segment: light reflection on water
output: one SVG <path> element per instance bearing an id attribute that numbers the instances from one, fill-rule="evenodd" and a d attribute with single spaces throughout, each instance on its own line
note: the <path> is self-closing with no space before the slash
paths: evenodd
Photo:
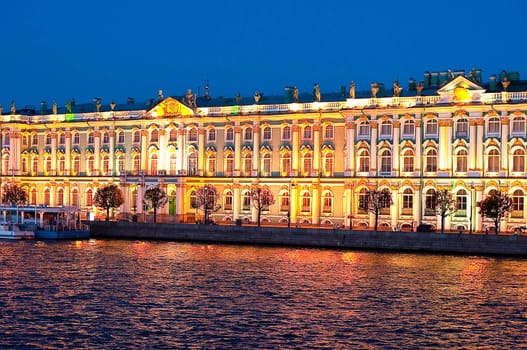
<path id="1" fill-rule="evenodd" d="M 527 260 L 518 259 L 286 248 L 214 245 L 160 242 L 91 240 L 75 242 L 0 242 L 0 348 L 189 348 L 193 349 L 248 348 L 435 348 L 441 347 L 490 349 L 527 347 L 525 339 L 527 320 Z"/>

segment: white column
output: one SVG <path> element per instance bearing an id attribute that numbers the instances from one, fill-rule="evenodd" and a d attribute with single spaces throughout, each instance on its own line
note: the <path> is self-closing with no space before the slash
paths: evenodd
<path id="1" fill-rule="evenodd" d="M 319 225 L 320 221 L 320 204 L 321 200 L 320 191 L 320 184 L 317 183 L 312 185 L 312 224 L 315 225 Z"/>
<path id="2" fill-rule="evenodd" d="M 500 171 L 504 171 L 508 176 L 509 164 L 509 152 L 508 148 L 509 124 L 509 120 L 506 116 L 506 112 L 503 112 L 503 115 L 501 119 L 501 144 L 500 149 L 501 163 L 501 167 Z"/>
<path id="3" fill-rule="evenodd" d="M 168 136 L 166 130 L 167 129 L 160 129 L 159 132 L 159 148 L 158 169 L 160 170 L 164 170 L 167 174 L 169 173 L 168 148 Z"/>
<path id="4" fill-rule="evenodd" d="M 421 135 L 422 121 L 420 120 L 415 120 L 415 138 L 416 142 L 415 147 L 415 171 L 418 172 L 422 170 L 422 166 L 421 162 L 422 156 L 421 157 L 422 147 L 422 139 Z M 416 115 L 416 118 L 420 117 L 420 115 Z"/>
<path id="5" fill-rule="evenodd" d="M 317 122 L 316 121 L 313 125 L 313 147 L 314 151 L 313 160 L 313 169 L 315 176 L 319 176 L 317 175 L 320 174 L 321 169 L 320 162 L 320 139 L 321 125 Z"/>
<path id="6" fill-rule="evenodd" d="M 95 175 L 99 175 L 101 174 L 100 161 L 100 147 L 101 141 L 100 143 L 101 136 L 100 132 L 97 128 L 94 132 L 94 165 Z M 54 155 L 53 157 L 52 155 L 52 159 L 55 159 Z M 55 169 L 52 164 L 52 169 Z M 55 147 L 52 148 L 55 149 Z"/>
<path id="7" fill-rule="evenodd" d="M 371 125 L 371 137 L 370 158 L 370 174 L 374 175 L 378 174 L 377 167 L 377 156 L 378 158 L 377 149 L 377 122 L 372 120 Z"/>
<path id="8" fill-rule="evenodd" d="M 476 147 L 477 149 L 476 141 L 478 137 L 476 133 L 476 120 L 470 119 L 469 122 L 469 149 L 468 170 L 474 170 L 477 168 L 476 161 Z"/>
<path id="9" fill-rule="evenodd" d="M 477 128 L 476 147 L 476 168 L 481 174 L 484 168 L 483 161 L 483 156 L 484 152 L 483 147 L 482 141 L 483 143 L 483 134 L 484 120 L 482 119 L 478 119 L 477 121 L 477 125 L 476 130 Z"/>
<path id="10" fill-rule="evenodd" d="M 66 141 L 65 148 L 65 173 L 66 175 L 70 175 L 72 174 L 71 155 L 71 132 L 68 127 L 68 129 L 65 133 L 65 143 Z M 77 205 L 77 203 L 74 204 Z"/>
<path id="11" fill-rule="evenodd" d="M 241 127 L 237 124 L 234 128 L 235 151 L 234 158 L 234 176 L 239 176 L 241 173 Z"/>
<path id="12" fill-rule="evenodd" d="M 255 124 L 253 127 L 253 152 L 252 157 L 252 175 L 254 176 L 258 176 L 259 171 L 260 167 L 259 165 L 260 157 L 259 158 L 260 152 L 260 129 L 259 125 L 255 122 Z"/>
<path id="13" fill-rule="evenodd" d="M 205 175 L 205 158 L 206 160 L 205 153 L 205 130 L 203 126 L 198 127 L 198 173 L 201 177 Z"/>
<path id="14" fill-rule="evenodd" d="M 292 124 L 292 152 L 291 156 L 292 160 L 292 168 L 293 176 L 297 176 L 300 173 L 299 160 L 300 155 L 299 150 L 299 138 L 300 126 L 296 124 Z"/>
<path id="15" fill-rule="evenodd" d="M 185 137 L 186 135 L 186 130 L 181 126 L 178 130 L 177 152 L 176 163 L 176 169 L 179 175 L 180 174 L 186 169 L 185 149 L 186 147 Z"/>
<path id="16" fill-rule="evenodd" d="M 400 172 L 400 164 L 399 145 L 400 123 L 400 121 L 394 119 L 393 124 L 393 170 L 397 176 Z"/>
<path id="17" fill-rule="evenodd" d="M 346 175 L 353 176 L 355 173 L 355 142 L 354 138 L 355 134 L 355 125 L 352 121 L 346 123 L 346 136 L 347 154 L 346 171 L 348 174 Z"/>

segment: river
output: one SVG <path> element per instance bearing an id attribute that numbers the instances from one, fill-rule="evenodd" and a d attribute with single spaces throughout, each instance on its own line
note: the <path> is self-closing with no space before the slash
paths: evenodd
<path id="1" fill-rule="evenodd" d="M 54 242 L 32 241 L 0 241 L 0 349 L 98 348 L 165 349 L 335 349 L 429 348 L 504 349 L 527 347 L 527 260 L 497 257 L 439 255 L 340 250 L 244 246 L 166 242 L 93 240 Z"/>

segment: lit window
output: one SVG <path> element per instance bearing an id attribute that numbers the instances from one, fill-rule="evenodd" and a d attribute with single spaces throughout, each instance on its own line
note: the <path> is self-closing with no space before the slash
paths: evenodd
<path id="1" fill-rule="evenodd" d="M 456 194 L 456 206 L 458 211 L 462 211 L 467 209 L 467 191 L 463 190 L 465 189 L 460 189 Z"/>
<path id="2" fill-rule="evenodd" d="M 414 154 L 413 150 L 409 149 L 403 153 L 403 172 L 413 172 L 414 170 Z"/>
<path id="3" fill-rule="evenodd" d="M 331 213 L 332 211 L 333 196 L 332 195 L 330 192 L 326 192 L 323 197 L 323 208 L 322 208 L 324 213 Z"/>
<path id="4" fill-rule="evenodd" d="M 516 135 L 524 135 L 525 133 L 525 118 L 523 117 L 515 117 L 512 121 L 512 133 Z"/>
<path id="5" fill-rule="evenodd" d="M 178 133 L 176 128 L 172 128 L 170 131 L 169 136 L 169 141 L 172 142 L 176 142 L 177 140 L 177 135 Z"/>
<path id="6" fill-rule="evenodd" d="M 402 133 L 403 136 L 408 137 L 414 137 L 415 131 L 415 124 L 413 120 L 405 120 L 403 124 Z"/>
<path id="7" fill-rule="evenodd" d="M 381 167 L 380 171 L 383 172 L 391 172 L 392 166 L 392 159 L 391 152 L 388 150 L 383 150 L 381 154 Z"/>
<path id="8" fill-rule="evenodd" d="M 234 139 L 234 132 L 233 127 L 232 129 L 231 127 L 226 129 L 226 141 L 232 142 Z"/>
<path id="9" fill-rule="evenodd" d="M 289 141 L 291 138 L 291 127 L 287 125 L 282 128 L 282 140 L 285 141 Z"/>
<path id="10" fill-rule="evenodd" d="M 523 218 L 524 208 L 524 192 L 518 189 L 514 191 L 511 197 L 512 201 L 512 207 L 511 216 L 514 218 Z"/>
<path id="11" fill-rule="evenodd" d="M 266 125 L 263 129 L 263 140 L 266 141 L 270 141 L 272 138 L 271 127 L 267 126 Z"/>
<path id="12" fill-rule="evenodd" d="M 216 129 L 212 128 L 211 127 L 208 131 L 208 140 L 209 142 L 213 142 L 216 141 Z"/>
<path id="13" fill-rule="evenodd" d="M 367 150 L 361 150 L 359 153 L 359 172 L 369 172 L 370 156 L 369 151 Z"/>
<path id="14" fill-rule="evenodd" d="M 304 212 L 309 212 L 311 208 L 311 197 L 310 193 L 306 191 L 306 192 L 303 193 L 302 198 L 302 202 L 301 211 Z"/>
<path id="15" fill-rule="evenodd" d="M 280 210 L 283 211 L 287 211 L 289 210 L 290 200 L 290 196 L 288 191 L 283 191 L 280 198 Z"/>
<path id="16" fill-rule="evenodd" d="M 359 124 L 358 135 L 358 136 L 360 139 L 369 138 L 370 134 L 370 124 L 368 121 L 364 121 Z"/>
<path id="17" fill-rule="evenodd" d="M 456 157 L 456 171 L 459 172 L 467 172 L 468 164 L 468 155 L 467 151 L 462 149 L 457 152 Z"/>
<path id="18" fill-rule="evenodd" d="M 333 125 L 327 125 L 325 128 L 324 133 L 324 137 L 326 140 L 330 140 L 333 139 L 334 135 L 334 129 Z"/>
<path id="19" fill-rule="evenodd" d="M 497 117 L 492 117 L 488 119 L 487 126 L 487 134 L 496 136 L 500 134 L 500 125 L 501 127 L 500 119 Z"/>
<path id="20" fill-rule="evenodd" d="M 524 172 L 525 170 L 525 152 L 521 149 L 516 149 L 513 153 L 513 162 L 512 171 L 515 172 Z"/>
<path id="21" fill-rule="evenodd" d="M 244 141 L 252 141 L 253 137 L 253 131 L 252 127 L 249 126 L 244 129 L 244 138 L 243 136 Z"/>
<path id="22" fill-rule="evenodd" d="M 429 136 L 429 137 L 438 135 L 438 125 L 437 120 L 433 119 L 429 119 L 431 120 L 426 121 L 425 134 L 425 136 Z"/>
<path id="23" fill-rule="evenodd" d="M 456 125 L 455 136 L 458 138 L 463 137 L 467 137 L 468 135 L 468 120 L 464 118 L 461 118 L 457 120 Z"/>
<path id="24" fill-rule="evenodd" d="M 392 124 L 390 121 L 386 120 L 381 123 L 380 132 L 380 137 L 384 138 L 388 138 L 391 137 L 392 133 Z"/>
<path id="25" fill-rule="evenodd" d="M 323 165 L 323 169 L 326 176 L 334 174 L 333 173 L 334 156 L 332 152 L 329 152 L 324 154 Z"/>
<path id="26" fill-rule="evenodd" d="M 303 139 L 306 140 L 310 140 L 312 137 L 312 127 L 308 125 L 309 126 L 305 126 L 303 130 Z"/>
<path id="27" fill-rule="evenodd" d="M 492 172 L 498 172 L 499 170 L 500 155 L 498 150 L 496 149 L 492 149 L 488 152 L 487 167 L 487 171 Z"/>
<path id="28" fill-rule="evenodd" d="M 434 149 L 430 149 L 426 154 L 426 166 L 425 171 L 428 172 L 436 172 L 437 170 L 437 151 Z"/>
<path id="29" fill-rule="evenodd" d="M 304 174 L 308 174 L 311 173 L 312 169 L 312 156 L 310 152 L 305 152 L 302 157 L 303 171 Z"/>

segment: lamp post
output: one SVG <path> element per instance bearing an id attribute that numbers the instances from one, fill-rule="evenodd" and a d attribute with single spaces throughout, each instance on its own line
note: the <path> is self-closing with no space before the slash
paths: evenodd
<path id="1" fill-rule="evenodd" d="M 473 230 L 473 220 L 474 202 L 474 184 L 472 183 L 470 188 L 471 198 L 470 203 L 471 201 L 470 214 L 469 216 L 470 224 L 469 234 L 472 234 Z"/>

